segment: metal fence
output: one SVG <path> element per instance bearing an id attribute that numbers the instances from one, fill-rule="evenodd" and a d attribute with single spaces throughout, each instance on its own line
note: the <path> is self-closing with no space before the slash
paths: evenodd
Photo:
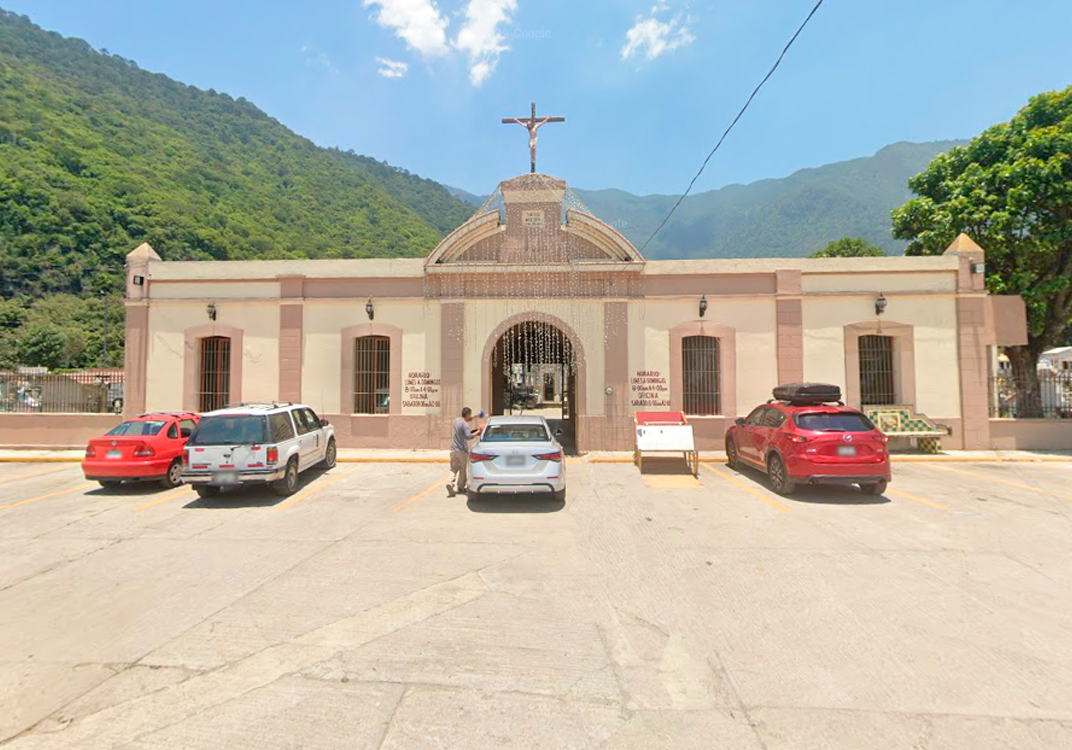
<path id="1" fill-rule="evenodd" d="M 51 373 L 40 371 L 35 368 L 25 368 L 15 371 L 0 371 L 0 412 L 15 413 L 122 413 L 124 400 L 124 375 L 122 370 L 111 369 L 84 370 L 62 373 Z"/>
<path id="2" fill-rule="evenodd" d="M 1044 371 L 1039 372 L 1040 393 L 1043 418 L 1054 419 L 1072 419 L 1072 371 Z M 991 403 L 991 417 L 1021 418 L 1025 416 L 1017 386 L 1011 375 L 1002 374 L 992 378 L 990 383 Z"/>

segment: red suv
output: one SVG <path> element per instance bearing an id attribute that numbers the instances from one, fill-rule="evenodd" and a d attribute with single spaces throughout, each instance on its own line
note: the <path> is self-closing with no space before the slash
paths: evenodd
<path id="1" fill-rule="evenodd" d="M 166 488 L 175 487 L 181 484 L 181 459 L 185 443 L 201 417 L 192 413 L 154 413 L 142 415 L 122 423 L 101 437 L 89 440 L 81 467 L 87 480 L 96 480 L 104 488 L 116 487 L 124 481 L 156 481 Z"/>
<path id="2" fill-rule="evenodd" d="M 775 395 L 785 397 L 755 408 L 745 419 L 738 418 L 725 435 L 728 465 L 733 468 L 749 465 L 766 472 L 774 490 L 783 495 L 790 495 L 799 484 L 856 484 L 868 495 L 882 495 L 891 479 L 887 439 L 862 412 L 839 403 L 831 404 L 828 399 L 787 396 L 796 393 L 794 386 L 775 389 Z"/>

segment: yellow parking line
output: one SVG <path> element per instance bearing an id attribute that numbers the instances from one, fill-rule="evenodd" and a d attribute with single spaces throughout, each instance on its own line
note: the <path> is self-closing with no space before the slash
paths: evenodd
<path id="1" fill-rule="evenodd" d="M 137 506 L 132 509 L 134 511 L 139 511 L 159 505 L 189 492 L 194 488 L 187 486 L 180 487 L 165 493 L 149 502 Z"/>
<path id="2" fill-rule="evenodd" d="M 409 505 L 418 501 L 430 495 L 437 490 L 444 488 L 444 482 L 451 480 L 451 475 L 448 475 L 425 490 L 402 502 L 390 509 L 392 513 L 396 513 L 403 509 Z"/>
<path id="3" fill-rule="evenodd" d="M 338 475 L 319 483 L 315 483 L 301 492 L 292 496 L 280 504 L 276 505 L 274 509 L 278 511 L 291 507 L 334 483 L 344 479 L 356 471 L 356 467 L 344 473 Z"/>
<path id="4" fill-rule="evenodd" d="M 51 467 L 47 469 L 41 469 L 34 471 L 24 473 L 0 478 L 0 484 L 3 484 L 27 478 L 49 474 L 64 472 L 70 467 L 59 468 Z"/>
<path id="5" fill-rule="evenodd" d="M 1027 484 L 988 475 L 974 473 L 958 469 L 943 465 L 934 467 L 940 470 L 961 475 L 986 482 L 991 482 L 1029 491 L 1035 493 L 1042 493 L 1059 497 L 1066 499 L 1072 499 L 1072 495 L 1040 487 L 1031 486 Z"/>
<path id="6" fill-rule="evenodd" d="M 790 509 L 784 505 L 776 501 L 721 470 L 715 468 L 707 463 L 701 463 L 705 468 L 766 503 L 778 510 L 784 513 L 791 513 Z"/>
<path id="7" fill-rule="evenodd" d="M 95 486 L 95 483 L 90 482 L 68 489 L 25 499 L 20 501 L 0 506 L 0 510 L 9 509 L 42 500 L 50 499 L 82 490 Z"/>
<path id="8" fill-rule="evenodd" d="M 914 502 L 945 511 L 949 509 L 945 506 L 938 503 L 901 490 L 891 488 L 887 488 L 884 494 L 889 494 Z"/>

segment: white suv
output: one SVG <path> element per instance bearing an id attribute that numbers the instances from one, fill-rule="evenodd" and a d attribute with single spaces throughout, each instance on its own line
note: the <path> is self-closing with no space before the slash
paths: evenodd
<path id="1" fill-rule="evenodd" d="M 321 420 L 308 406 L 274 402 L 261 404 L 243 404 L 203 414 L 200 421 L 187 442 L 183 456 L 183 481 L 192 485 L 201 497 L 215 496 L 224 488 L 253 483 L 270 483 L 275 492 L 281 495 L 290 495 L 298 486 L 298 473 L 318 464 L 330 469 L 336 464 L 337 452 L 334 431 L 326 420 Z"/>

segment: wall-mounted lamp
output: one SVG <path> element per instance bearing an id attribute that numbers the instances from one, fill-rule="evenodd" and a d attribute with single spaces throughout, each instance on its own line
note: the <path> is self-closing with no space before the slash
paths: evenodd
<path id="1" fill-rule="evenodd" d="M 215 321 L 217 318 L 217 310 L 214 302 L 210 302 L 205 309 L 210 320 Z"/>
<path id="2" fill-rule="evenodd" d="M 134 275 L 132 278 L 133 285 L 138 286 L 144 286 L 144 276 L 140 275 Z"/>
<path id="3" fill-rule="evenodd" d="M 877 316 L 881 316 L 885 311 L 888 303 L 883 293 L 880 293 L 875 302 L 875 312 Z"/>
<path id="4" fill-rule="evenodd" d="M 366 302 L 365 310 L 367 314 L 370 321 L 374 320 L 374 306 L 370 297 L 367 303 Z"/>
<path id="5" fill-rule="evenodd" d="M 974 274 L 985 274 L 985 265 L 983 262 L 971 263 L 971 272 Z"/>
<path id="6" fill-rule="evenodd" d="M 703 295 L 699 303 L 699 315 L 701 318 L 705 316 L 705 314 L 708 308 L 708 302 L 705 295 Z"/>

